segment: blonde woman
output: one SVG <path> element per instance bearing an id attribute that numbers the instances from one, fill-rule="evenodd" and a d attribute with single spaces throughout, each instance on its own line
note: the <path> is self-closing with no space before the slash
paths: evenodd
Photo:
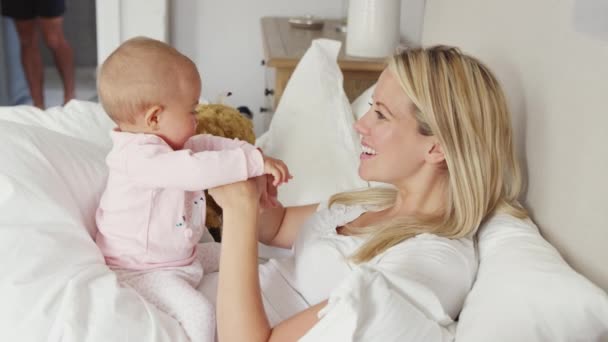
<path id="1" fill-rule="evenodd" d="M 296 341 L 314 326 L 330 295 L 357 265 L 370 264 L 378 271 L 415 282 L 440 304 L 446 317 L 455 320 L 475 277 L 477 266 L 473 237 L 481 223 L 492 214 L 500 212 L 526 218 L 526 211 L 516 202 L 521 188 L 521 176 L 513 149 L 510 117 L 502 90 L 492 73 L 479 61 L 451 47 L 438 46 L 409 50 L 392 58 L 387 69 L 381 74 L 367 113 L 356 122 L 355 128 L 360 135 L 363 152 L 360 157 L 359 175 L 366 180 L 392 184 L 395 189 L 377 188 L 334 195 L 326 204 L 287 208 L 279 207 L 263 208 L 259 214 L 260 187 L 266 185 L 263 178 L 212 189 L 211 193 L 224 210 L 224 231 L 217 302 L 218 332 L 221 341 Z M 271 261 L 257 269 L 257 239 L 265 243 L 293 249 L 293 257 Z M 415 303 L 421 312 L 426 312 L 423 300 Z"/>

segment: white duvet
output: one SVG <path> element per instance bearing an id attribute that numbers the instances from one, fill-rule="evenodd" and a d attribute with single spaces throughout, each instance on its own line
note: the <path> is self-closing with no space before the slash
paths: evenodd
<path id="1" fill-rule="evenodd" d="M 177 322 L 141 299 L 133 290 L 119 287 L 114 275 L 106 266 L 91 236 L 94 229 L 94 211 L 105 181 L 106 173 L 104 159 L 109 147 L 108 131 L 113 125 L 97 104 L 72 101 L 64 109 L 58 108 L 43 112 L 31 107 L 0 107 L 0 260 L 0 341 L 187 341 L 185 334 Z"/>

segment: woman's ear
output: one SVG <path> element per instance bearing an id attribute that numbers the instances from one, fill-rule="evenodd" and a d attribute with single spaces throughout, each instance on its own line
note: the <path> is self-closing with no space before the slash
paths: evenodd
<path id="1" fill-rule="evenodd" d="M 152 130 L 154 131 L 159 129 L 159 119 L 160 115 L 162 112 L 163 108 L 159 105 L 155 105 L 155 106 L 150 107 L 146 112 L 144 116 L 144 121 L 147 127 Z"/>
<path id="2" fill-rule="evenodd" d="M 440 143 L 436 141 L 431 146 L 426 155 L 426 161 L 432 164 L 439 164 L 445 162 L 445 156 L 442 148 Z"/>

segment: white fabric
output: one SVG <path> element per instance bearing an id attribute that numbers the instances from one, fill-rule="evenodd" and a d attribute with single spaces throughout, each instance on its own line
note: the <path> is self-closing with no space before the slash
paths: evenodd
<path id="1" fill-rule="evenodd" d="M 196 259 L 189 265 L 148 270 L 136 270 L 117 268 L 112 268 L 116 273 L 121 285 L 129 286 L 137 291 L 145 300 L 178 320 L 191 341 L 204 342 L 211 342 L 215 340 L 216 325 L 215 306 L 202 293 L 197 290 L 204 273 L 210 269 L 208 262 L 213 261 L 216 271 L 219 260 L 219 244 L 215 243 L 198 244 L 198 250 L 207 252 L 203 254 L 198 254 Z M 202 255 L 206 255 L 208 260 L 203 260 Z M 208 259 L 215 254 L 212 260 Z"/>
<path id="2" fill-rule="evenodd" d="M 608 298 L 604 292 L 569 267 L 554 248 L 541 237 L 535 225 L 529 220 L 523 221 L 507 215 L 497 215 L 482 226 L 479 235 L 480 266 L 475 284 L 468 295 L 459 319 L 456 341 L 476 342 L 489 341 L 608 341 Z M 454 337 L 454 327 L 449 324 L 434 324 L 437 314 L 412 310 L 411 303 L 425 297 L 425 288 L 420 292 L 410 290 L 411 297 L 397 290 L 397 283 L 406 282 L 413 277 L 394 278 L 385 272 L 378 272 L 375 266 L 365 266 L 355 270 L 341 288 L 332 293 L 329 304 L 321 313 L 321 320 L 301 341 L 451 341 Z M 409 329 L 411 322 L 415 322 L 416 329 Z"/>
<path id="3" fill-rule="evenodd" d="M 478 342 L 493 341 L 497 342 L 518 341 L 540 342 L 549 341 L 555 342 L 578 341 L 608 341 L 608 297 L 606 293 L 574 270 L 566 263 L 555 249 L 540 235 L 536 226 L 529 220 L 524 221 L 505 215 L 498 215 L 480 227 L 479 238 L 480 265 L 477 278 L 472 290 L 468 296 L 459 320 L 457 335 L 457 341 Z"/>
<path id="4" fill-rule="evenodd" d="M 341 42 L 321 39 L 314 41 L 295 69 L 283 94 L 268 131 L 255 142 L 267 155 L 281 159 L 287 164 L 294 178 L 288 183 L 279 187 L 278 198 L 285 206 L 319 203 L 335 193 L 368 185 L 358 175 L 360 148 L 359 139 L 352 127 L 354 120 L 350 105 L 342 87 L 343 78 L 336 61 Z"/>
<path id="5" fill-rule="evenodd" d="M 377 313 L 375 307 L 383 309 L 387 312 L 407 312 L 407 336 L 420 336 L 419 326 L 426 329 L 432 326 L 438 331 L 451 329 L 474 279 L 477 265 L 472 239 L 451 240 L 428 234 L 424 234 L 401 243 L 389 249 L 362 266 L 357 266 L 346 259 L 364 242 L 363 238 L 336 234 L 335 228 L 353 220 L 369 209 L 362 206 L 335 205 L 330 208 L 321 210 L 304 224 L 294 243 L 294 257 L 270 261 L 260 267 L 260 278 L 266 311 L 273 325 L 323 300 L 330 299 L 332 309 L 327 310 L 331 327 L 341 334 L 367 331 L 368 323 L 371 330 L 401 331 L 404 320 L 400 322 L 399 329 L 390 322 L 372 319 Z M 370 283 L 379 283 L 371 287 L 379 297 L 363 298 L 368 302 L 360 306 L 352 306 L 351 318 L 360 324 L 352 331 L 344 331 L 352 328 L 340 323 L 339 315 L 334 314 L 335 310 L 343 311 L 345 303 L 340 301 L 345 298 L 355 300 L 357 291 L 365 289 L 362 293 L 368 293 Z M 391 289 L 391 297 L 399 298 L 397 302 L 386 301 L 385 288 Z M 321 336 L 314 332 L 314 341 Z M 401 315 L 394 318 L 401 321 Z"/>
<path id="6" fill-rule="evenodd" d="M 0 340 L 5 341 L 174 341 L 187 341 L 186 335 L 178 322 L 139 297 L 132 289 L 119 287 L 115 274 L 108 269 L 92 238 L 94 231 L 94 210 L 105 183 L 106 171 L 104 158 L 110 146 L 108 131 L 113 125 L 97 104 L 73 101 L 64 108 L 55 108 L 42 112 L 31 107 L 0 107 L 0 161 L 0 268 L 2 275 L 0 283 Z"/>
<path id="7" fill-rule="evenodd" d="M 44 111 L 32 106 L 0 107 L 0 120 L 40 127 L 90 142 L 94 144 L 110 148 L 111 144 L 110 137 L 108 133 L 115 125 L 105 113 L 100 105 L 96 103 L 76 100 L 72 100 L 63 107 L 53 107 Z"/>
<path id="8" fill-rule="evenodd" d="M 328 305 L 320 312 L 321 320 L 299 341 L 304 342 L 343 341 L 395 341 L 405 342 L 409 341 L 426 342 L 453 341 L 456 323 L 445 317 L 442 308 L 434 299 L 434 295 L 429 289 L 402 277 L 393 277 L 372 267 L 362 266 L 353 271 L 351 275 L 335 293 L 331 295 Z M 430 300 L 424 307 L 416 306 L 414 296 Z"/>

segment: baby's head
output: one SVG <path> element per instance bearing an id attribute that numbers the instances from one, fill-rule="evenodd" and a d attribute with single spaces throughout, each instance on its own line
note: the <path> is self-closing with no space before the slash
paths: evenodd
<path id="1" fill-rule="evenodd" d="M 101 103 L 104 109 L 122 131 L 160 135 L 173 149 L 181 149 L 186 140 L 195 134 L 196 126 L 195 111 L 201 91 L 201 80 L 195 64 L 188 58 L 169 45 L 159 41 L 142 37 L 138 37 L 126 41 L 113 52 L 100 67 L 98 78 L 98 90 Z"/>

